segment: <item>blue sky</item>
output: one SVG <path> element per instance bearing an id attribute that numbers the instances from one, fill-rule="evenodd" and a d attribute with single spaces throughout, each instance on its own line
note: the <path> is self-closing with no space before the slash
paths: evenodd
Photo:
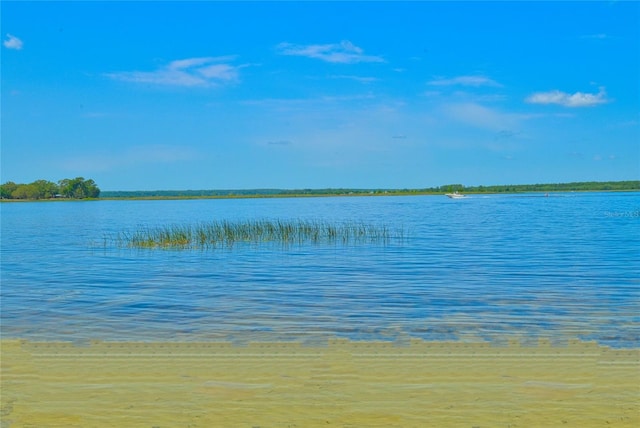
<path id="1" fill-rule="evenodd" d="M 620 1 L 592 2 L 202 2 L 1 2 L 2 43 L 1 181 L 27 182 L 81 176 L 94 179 L 102 190 L 280 188 L 421 188 L 453 183 L 475 185 L 640 179 L 640 3 Z"/>

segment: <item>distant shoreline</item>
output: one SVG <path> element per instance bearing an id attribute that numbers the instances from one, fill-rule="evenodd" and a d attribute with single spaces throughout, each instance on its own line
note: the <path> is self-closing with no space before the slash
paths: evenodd
<path id="1" fill-rule="evenodd" d="M 355 193 L 353 194 L 340 193 L 330 194 L 316 194 L 312 193 L 304 194 L 271 194 L 265 195 L 257 194 L 235 195 L 212 195 L 192 196 L 186 195 L 164 196 L 114 196 L 102 197 L 93 200 L 187 200 L 210 199 L 275 199 L 298 198 L 346 197 L 374 197 L 397 196 L 445 196 L 445 192 L 389 192 L 381 194 Z M 607 193 L 634 192 L 640 192 L 640 189 L 632 190 L 592 190 L 570 191 L 553 191 L 545 192 L 541 191 L 519 192 L 464 192 L 465 195 L 512 195 L 536 193 L 543 195 L 547 193 L 578 193 L 601 192 Z"/>
<path id="2" fill-rule="evenodd" d="M 454 192 L 469 194 L 500 194 L 570 192 L 603 191 L 640 191 L 640 180 L 631 180 L 627 181 L 585 182 L 510 185 L 470 186 L 465 186 L 461 184 L 449 184 L 436 187 L 410 189 L 406 188 L 397 189 L 369 188 L 273 189 L 185 190 L 124 191 L 102 191 L 100 199 L 176 199 L 235 198 L 319 197 L 334 196 L 397 196 L 420 195 L 441 195 Z"/>
<path id="3" fill-rule="evenodd" d="M 403 196 L 445 196 L 445 192 L 388 192 L 380 194 L 356 193 L 350 194 L 342 193 L 328 194 L 316 194 L 312 193 L 298 194 L 260 194 L 206 195 L 178 195 L 156 196 L 110 196 L 95 198 L 81 198 L 83 199 L 69 198 L 31 199 L 0 199 L 0 203 L 49 202 L 81 202 L 104 201 L 129 201 L 138 200 L 142 201 L 177 200 L 196 200 L 219 199 L 282 199 L 305 198 L 342 197 L 368 197 Z M 628 190 L 587 190 L 565 191 L 522 191 L 500 192 L 464 192 L 465 195 L 507 195 L 530 194 L 535 193 L 539 194 L 580 193 L 609 193 L 640 192 L 640 189 L 630 189 Z"/>
<path id="4" fill-rule="evenodd" d="M 414 189 L 360 189 L 338 188 L 314 189 L 245 189 L 223 190 L 165 190 L 143 191 L 102 191 L 99 198 L 85 198 L 81 199 L 65 198 L 38 199 L 37 201 L 85 201 L 108 200 L 179 200 L 202 199 L 242 199 L 265 198 L 299 198 L 322 197 L 377 196 L 396 196 L 443 195 L 457 191 L 464 194 L 471 195 L 517 194 L 538 193 L 544 194 L 578 192 L 640 192 L 640 180 L 638 181 L 599 182 L 581 182 L 550 184 L 507 185 L 483 186 L 465 186 L 457 184 L 446 185 L 434 188 Z M 31 202 L 35 199 L 0 199 L 0 202 Z"/>

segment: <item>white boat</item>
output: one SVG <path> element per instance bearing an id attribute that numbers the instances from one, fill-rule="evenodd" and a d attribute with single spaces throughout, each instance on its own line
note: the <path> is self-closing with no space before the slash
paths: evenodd
<path id="1" fill-rule="evenodd" d="M 467 197 L 465 195 L 461 194 L 456 191 L 457 192 L 451 193 L 444 194 L 447 196 L 447 197 L 455 199 L 463 198 Z"/>

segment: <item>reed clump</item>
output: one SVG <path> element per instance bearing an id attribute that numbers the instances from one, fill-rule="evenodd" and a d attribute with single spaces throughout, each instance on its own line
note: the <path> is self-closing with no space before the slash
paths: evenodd
<path id="1" fill-rule="evenodd" d="M 132 232 L 122 232 L 116 239 L 120 246 L 140 248 L 188 249 L 230 247 L 240 243 L 279 243 L 285 245 L 309 243 L 313 244 L 336 243 L 347 244 L 368 243 L 388 243 L 392 238 L 403 236 L 402 230 L 394 233 L 386 226 L 356 222 L 334 223 L 318 220 L 264 220 L 231 221 L 222 220 L 192 225 L 174 225 L 140 229 Z"/>

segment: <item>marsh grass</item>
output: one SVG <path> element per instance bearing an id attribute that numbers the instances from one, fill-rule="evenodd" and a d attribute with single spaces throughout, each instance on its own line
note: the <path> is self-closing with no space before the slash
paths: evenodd
<path id="1" fill-rule="evenodd" d="M 142 248 L 189 249 L 230 248 L 239 243 L 277 243 L 287 246 L 293 244 L 342 244 L 375 243 L 388 244 L 392 238 L 402 238 L 404 234 L 401 229 L 394 233 L 386 226 L 356 222 L 334 223 L 317 220 L 266 220 L 231 221 L 223 220 L 193 225 L 173 225 L 150 228 L 146 227 L 132 232 L 122 232 L 115 238 L 118 245 L 123 247 Z"/>

